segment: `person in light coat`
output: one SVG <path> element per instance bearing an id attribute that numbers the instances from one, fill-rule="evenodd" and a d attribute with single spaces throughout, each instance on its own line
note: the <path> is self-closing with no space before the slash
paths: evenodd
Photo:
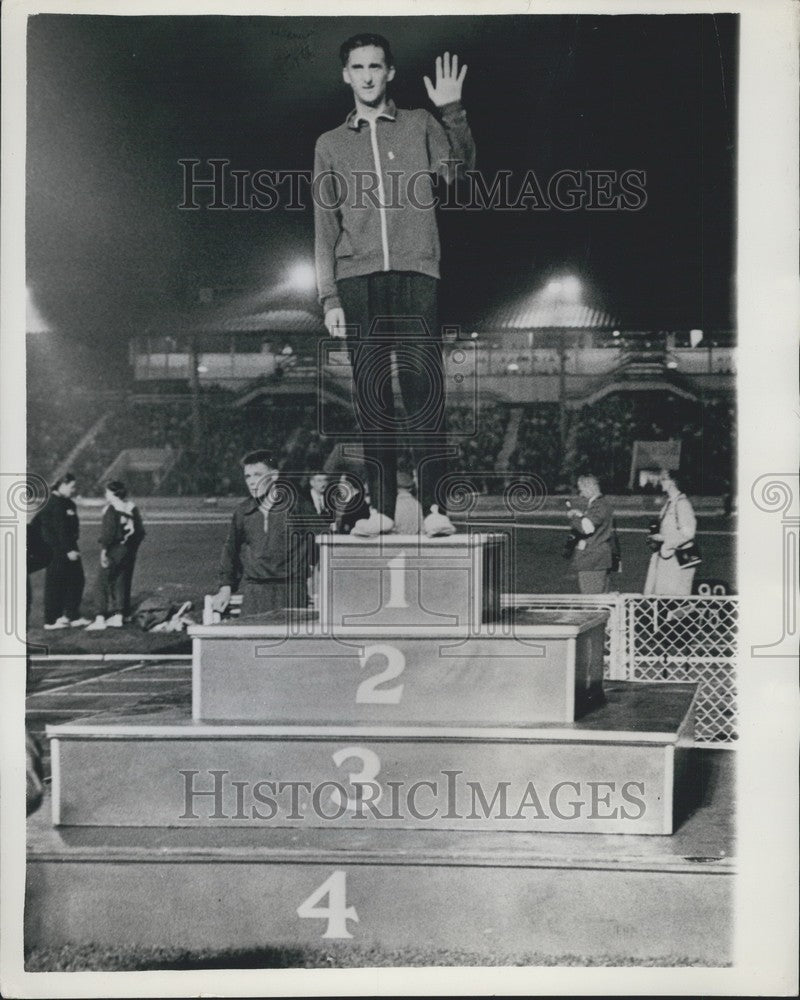
<path id="1" fill-rule="evenodd" d="M 697 523 L 691 502 L 681 489 L 674 475 L 666 470 L 662 470 L 659 477 L 661 488 L 666 495 L 666 500 L 660 512 L 658 531 L 650 536 L 653 541 L 661 543 L 660 548 L 653 553 L 649 565 L 643 592 L 645 596 L 651 595 L 682 596 L 691 594 L 696 567 L 682 568 L 675 554 L 676 547 L 695 538 Z"/>

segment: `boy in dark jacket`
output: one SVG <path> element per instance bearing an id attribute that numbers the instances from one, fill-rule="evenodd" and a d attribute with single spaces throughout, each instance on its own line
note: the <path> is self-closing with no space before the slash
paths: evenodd
<path id="1" fill-rule="evenodd" d="M 107 503 L 102 519 L 100 541 L 101 549 L 97 588 L 97 615 L 94 622 L 87 626 L 87 630 L 103 630 L 108 627 L 121 627 L 130 613 L 130 599 L 133 574 L 137 552 L 145 533 L 139 510 L 129 498 L 124 483 L 114 480 L 106 484 L 105 497 Z"/>
<path id="2" fill-rule="evenodd" d="M 279 481 L 279 472 L 267 451 L 258 450 L 245 455 L 241 463 L 249 496 L 235 508 L 228 534 L 221 553 L 219 573 L 220 586 L 212 601 L 213 610 L 222 613 L 227 609 L 233 592 L 242 589 L 242 617 L 299 606 L 305 608 L 308 598 L 306 587 L 308 569 L 302 531 L 293 530 L 292 492 L 291 484 Z"/>
<path id="3" fill-rule="evenodd" d="M 78 545 L 79 531 L 79 520 L 76 506 L 72 498 L 77 488 L 75 476 L 71 473 L 65 473 L 53 486 L 45 506 L 38 516 L 42 538 L 52 553 L 52 558 L 46 569 L 44 601 L 45 605 L 45 630 L 51 630 L 86 625 L 89 620 L 80 616 L 80 605 L 85 583 L 85 577 Z"/>

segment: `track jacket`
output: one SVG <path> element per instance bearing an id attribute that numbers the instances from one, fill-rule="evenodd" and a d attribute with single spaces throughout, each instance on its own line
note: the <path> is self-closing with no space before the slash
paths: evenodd
<path id="1" fill-rule="evenodd" d="M 439 278 L 440 245 L 434 205 L 433 180 L 437 174 L 452 183 L 457 171 L 475 167 L 475 146 L 462 103 L 452 102 L 438 109 L 442 122 L 424 109 L 398 109 L 390 100 L 385 111 L 371 124 L 353 110 L 342 125 L 320 136 L 316 144 L 314 174 L 315 252 L 319 299 L 324 311 L 341 306 L 335 283 L 339 279 L 386 271 L 412 271 Z"/>

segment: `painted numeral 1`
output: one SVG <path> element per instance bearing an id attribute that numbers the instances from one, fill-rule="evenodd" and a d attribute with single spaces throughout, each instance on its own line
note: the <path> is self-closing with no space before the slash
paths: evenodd
<path id="1" fill-rule="evenodd" d="M 408 608 L 405 592 L 406 568 L 406 554 L 402 551 L 388 562 L 390 590 L 389 599 L 384 607 L 391 608 Z"/>

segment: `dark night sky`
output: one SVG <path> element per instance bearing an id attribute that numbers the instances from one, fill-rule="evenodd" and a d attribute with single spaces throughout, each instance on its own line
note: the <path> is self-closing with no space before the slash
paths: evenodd
<path id="1" fill-rule="evenodd" d="M 124 339 L 185 302 L 191 286 L 233 284 L 257 291 L 275 285 L 288 263 L 313 256 L 312 211 L 181 211 L 181 157 L 226 157 L 240 169 L 311 169 L 316 136 L 340 123 L 351 106 L 351 93 L 340 80 L 339 41 L 358 30 L 376 30 L 392 40 L 398 72 L 391 92 L 399 106 L 430 106 L 421 80 L 446 48 L 470 64 L 463 94 L 484 174 L 511 169 L 518 183 L 529 168 L 544 182 L 556 169 L 645 169 L 648 203 L 641 212 L 467 212 L 442 214 L 444 319 L 468 323 L 508 297 L 534 289 L 552 270 L 567 269 L 585 279 L 590 303 L 607 309 L 628 327 L 730 327 L 733 295 L 737 17 L 724 16 L 526 16 L 392 18 L 112 17 L 40 14 L 28 22 L 28 280 L 48 321 L 89 343 Z"/>

